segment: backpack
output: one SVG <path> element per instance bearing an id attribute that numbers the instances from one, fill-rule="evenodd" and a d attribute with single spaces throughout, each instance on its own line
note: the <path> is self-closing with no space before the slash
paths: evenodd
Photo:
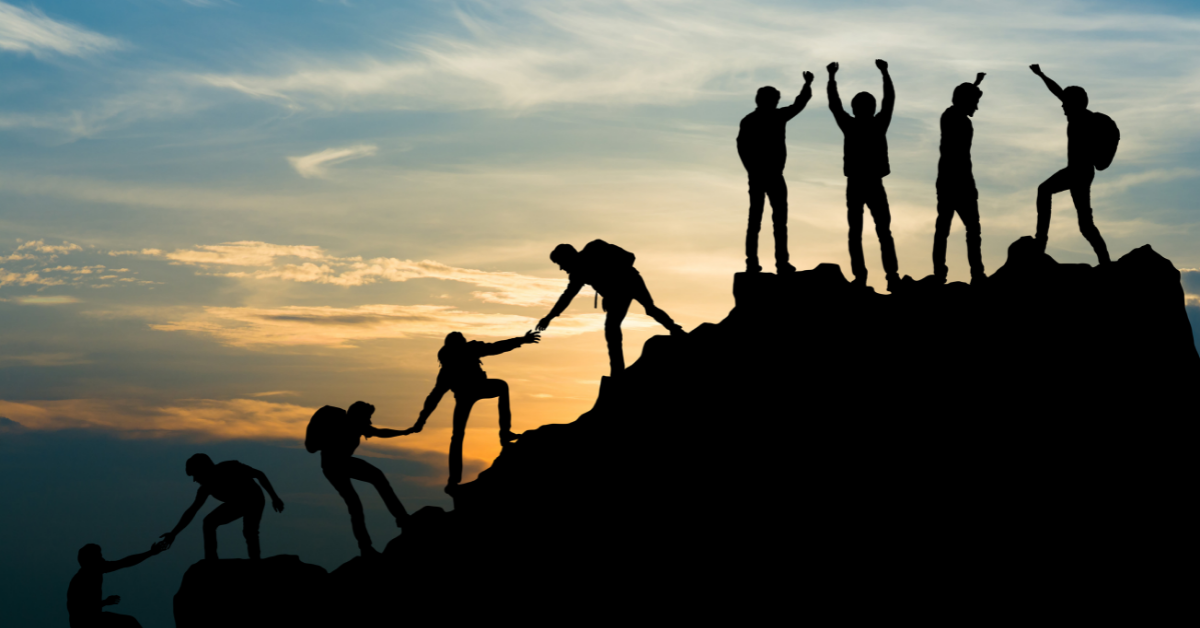
<path id="1" fill-rule="evenodd" d="M 326 405 L 318 410 L 310 420 L 306 430 L 305 448 L 310 453 L 316 453 L 329 444 L 330 439 L 337 435 L 340 425 L 346 418 L 346 411 L 340 408 Z"/>
<path id="2" fill-rule="evenodd" d="M 1110 166 L 1115 155 L 1120 138 L 1120 133 L 1116 124 L 1109 116 L 1093 111 L 1091 132 L 1093 139 L 1093 164 L 1099 170 L 1103 170 Z"/>
<path id="3" fill-rule="evenodd" d="M 609 272 L 632 268 L 635 260 L 635 255 L 613 244 L 597 239 L 586 245 L 584 250 L 588 252 L 588 257 L 598 266 L 598 270 Z"/>

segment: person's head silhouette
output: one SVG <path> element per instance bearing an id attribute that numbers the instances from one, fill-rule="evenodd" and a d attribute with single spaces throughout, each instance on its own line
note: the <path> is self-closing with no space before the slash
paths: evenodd
<path id="1" fill-rule="evenodd" d="M 375 411 L 375 407 L 371 404 L 361 401 L 356 401 L 347 409 L 347 415 L 353 418 L 360 418 L 364 417 L 369 419 Z"/>
<path id="2" fill-rule="evenodd" d="M 1086 92 L 1082 87 L 1074 86 L 1070 86 L 1062 89 L 1062 106 L 1065 115 L 1069 116 L 1086 110 L 1088 105 L 1088 97 Z"/>
<path id="3" fill-rule="evenodd" d="M 851 99 L 851 107 L 855 117 L 862 119 L 872 118 L 875 114 L 876 108 L 876 100 L 869 92 L 860 92 Z"/>
<path id="4" fill-rule="evenodd" d="M 962 83 L 955 88 L 952 98 L 952 104 L 962 110 L 969 116 L 973 116 L 973 114 L 978 108 L 979 101 L 982 95 L 982 91 L 975 84 L 967 83 Z"/>
<path id="5" fill-rule="evenodd" d="M 94 567 L 99 565 L 104 562 L 100 545 L 90 543 L 85 545 L 78 551 L 77 560 L 82 568 Z"/>
<path id="6" fill-rule="evenodd" d="M 564 271 L 570 273 L 578 254 L 577 250 L 571 244 L 560 244 L 551 252 L 550 257 L 551 261 L 555 263 Z"/>
<path id="7" fill-rule="evenodd" d="M 775 88 L 771 86 L 764 86 L 757 91 L 755 100 L 756 104 L 759 108 L 772 109 L 776 108 L 781 97 L 781 93 Z"/>
<path id="8" fill-rule="evenodd" d="M 205 475 L 215 466 L 212 460 L 206 454 L 198 453 L 188 459 L 185 466 L 185 471 L 188 476 L 193 477 L 194 482 L 202 482 Z"/>

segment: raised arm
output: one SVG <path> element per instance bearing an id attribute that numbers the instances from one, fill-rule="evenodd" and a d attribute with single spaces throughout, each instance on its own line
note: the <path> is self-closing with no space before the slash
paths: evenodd
<path id="1" fill-rule="evenodd" d="M 178 533 L 185 529 L 205 502 L 209 494 L 206 488 L 202 487 L 197 491 L 196 497 L 193 503 L 183 514 L 179 522 L 173 530 L 160 536 L 166 541 L 165 550 L 170 547 Z"/>
<path id="2" fill-rule="evenodd" d="M 572 280 L 564 292 L 560 297 L 548 315 L 539 321 L 535 329 L 538 332 L 544 331 L 549 325 L 551 321 L 562 313 L 569 305 L 573 299 L 583 287 L 583 283 Z"/>
<path id="3" fill-rule="evenodd" d="M 284 504 L 273 488 L 265 473 L 256 469 L 251 469 L 253 474 L 252 477 L 257 480 L 272 498 L 272 507 L 277 512 L 282 512 L 284 508 Z"/>
<path id="4" fill-rule="evenodd" d="M 839 68 L 839 64 L 836 62 L 828 64 L 829 79 L 827 89 L 828 103 L 831 110 L 839 127 L 844 131 L 846 123 L 849 122 L 850 116 L 845 111 L 843 107 L 838 93 L 835 75 Z"/>
<path id="5" fill-rule="evenodd" d="M 159 553 L 166 548 L 166 544 L 156 543 L 151 546 L 150 550 L 142 553 L 131 555 L 115 561 L 106 561 L 103 567 L 103 573 L 109 573 L 121 569 L 134 566 Z"/>
<path id="6" fill-rule="evenodd" d="M 814 75 L 810 72 L 805 71 L 803 75 L 805 79 L 805 84 L 792 105 L 781 108 L 786 121 L 794 117 L 803 110 L 807 103 L 811 100 L 812 94 L 811 84 L 814 79 Z"/>
<path id="7" fill-rule="evenodd" d="M 894 86 L 888 68 L 888 63 L 881 59 L 876 59 L 876 65 L 881 72 L 883 80 L 883 97 L 880 111 L 877 118 L 884 129 L 886 130 L 892 118 L 895 102 L 895 95 Z"/>
<path id="8" fill-rule="evenodd" d="M 1051 92 L 1061 101 L 1063 97 L 1063 90 L 1057 83 L 1045 75 L 1041 70 L 1039 64 L 1033 64 L 1030 67 L 1034 74 L 1040 77 Z"/>

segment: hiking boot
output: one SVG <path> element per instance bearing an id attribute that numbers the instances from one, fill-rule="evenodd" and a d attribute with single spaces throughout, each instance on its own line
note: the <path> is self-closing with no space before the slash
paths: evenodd
<path id="1" fill-rule="evenodd" d="M 507 445 L 518 439 L 519 435 L 514 433 L 509 430 L 505 430 L 500 433 L 500 442 L 502 446 Z"/>
<path id="2" fill-rule="evenodd" d="M 796 268 L 788 262 L 782 262 L 776 264 L 777 274 L 781 275 L 796 272 Z"/>
<path id="3" fill-rule="evenodd" d="M 988 277 L 985 273 L 975 273 L 977 274 L 972 274 L 971 285 L 980 285 L 985 284 Z"/>
<path id="4" fill-rule="evenodd" d="M 450 483 L 444 488 L 444 492 L 449 495 L 454 496 L 456 492 L 457 492 L 459 488 L 459 484 L 455 483 Z"/>
<path id="5" fill-rule="evenodd" d="M 677 324 L 670 328 L 670 335 L 673 337 L 683 337 L 687 336 L 687 332 L 679 325 Z"/>
<path id="6" fill-rule="evenodd" d="M 754 274 L 761 272 L 762 267 L 756 262 L 747 261 L 746 270 L 747 273 Z"/>
<path id="7" fill-rule="evenodd" d="M 852 286 L 859 287 L 866 287 L 867 276 L 865 274 L 860 276 L 856 276 L 851 283 Z"/>
<path id="8" fill-rule="evenodd" d="M 902 282 L 900 276 L 897 274 L 892 274 L 887 276 L 887 288 L 888 292 L 894 294 L 902 290 Z"/>

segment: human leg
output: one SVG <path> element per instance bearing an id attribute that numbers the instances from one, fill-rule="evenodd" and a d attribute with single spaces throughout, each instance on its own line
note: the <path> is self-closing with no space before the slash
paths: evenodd
<path id="1" fill-rule="evenodd" d="M 384 502 L 389 512 L 396 520 L 398 526 L 402 527 L 410 515 L 399 500 L 383 472 L 373 465 L 361 458 L 353 457 L 348 460 L 347 469 L 349 478 L 369 483 L 375 488 Z"/>
<path id="2" fill-rule="evenodd" d="M 766 188 L 766 193 L 771 203 L 776 266 L 778 273 L 792 272 L 796 269 L 789 263 L 788 234 L 787 222 L 788 218 L 788 192 L 785 180 L 781 172 L 769 179 Z"/>
<path id="3" fill-rule="evenodd" d="M 460 396 L 456 392 L 456 402 L 453 417 L 452 435 L 449 454 L 449 476 L 448 485 L 455 486 L 461 483 L 462 475 L 462 450 L 466 424 L 471 410 L 477 398 L 473 396 L 464 395 Z"/>
<path id="4" fill-rule="evenodd" d="M 505 381 L 497 379 L 488 379 L 480 386 L 478 397 L 482 399 L 498 398 L 500 440 L 502 445 L 507 444 L 517 438 L 511 429 L 511 412 L 509 387 Z"/>
<path id="5" fill-rule="evenodd" d="M 894 242 L 890 229 L 890 208 L 882 179 L 872 179 L 866 191 L 865 202 L 870 210 L 881 247 L 882 264 L 889 282 L 898 279 L 898 265 Z"/>
<path id="6" fill-rule="evenodd" d="M 1106 245 L 1098 229 L 1094 224 L 1093 211 L 1090 205 L 1090 186 L 1094 177 L 1094 171 L 1088 170 L 1079 174 L 1070 189 L 1071 196 L 1077 211 L 1079 226 L 1082 234 L 1092 246 L 1101 264 L 1106 264 L 1111 261 Z"/>
<path id="7" fill-rule="evenodd" d="M 259 535 L 259 528 L 265 505 L 265 501 L 260 494 L 256 501 L 243 506 L 243 536 L 247 543 L 249 559 L 256 560 L 261 558 L 261 553 Z"/>
<path id="8" fill-rule="evenodd" d="M 1043 253 L 1048 241 L 1048 230 L 1050 225 L 1051 211 L 1051 198 L 1053 194 L 1069 189 L 1072 183 L 1072 177 L 1070 171 L 1065 168 L 1056 173 L 1039 185 L 1037 196 L 1037 229 L 1035 238 Z"/>
<path id="9" fill-rule="evenodd" d="M 616 376 L 623 372 L 625 366 L 623 354 L 623 335 L 620 327 L 626 315 L 632 299 L 629 295 L 616 295 L 612 297 L 605 296 L 605 305 L 606 316 L 605 325 L 605 336 L 608 348 L 610 363 L 610 375 Z"/>
<path id="10" fill-rule="evenodd" d="M 664 327 L 674 336 L 682 335 L 686 333 L 667 313 L 655 305 L 643 278 L 638 273 L 631 284 L 631 298 L 641 304 L 645 310 L 646 314 Z"/>
<path id="11" fill-rule="evenodd" d="M 948 237 L 954 213 L 954 204 L 949 197 L 939 194 L 937 198 L 937 216 L 935 224 L 935 230 L 933 250 L 933 263 L 934 275 L 944 281 L 949 273 L 945 262 Z"/>
<path id="12" fill-rule="evenodd" d="M 860 182 L 854 178 L 848 178 L 846 191 L 847 215 L 849 226 L 848 240 L 852 274 L 855 278 L 854 283 L 864 285 L 867 278 L 867 272 L 864 259 L 862 245 L 863 211 L 864 199 L 860 187 Z"/>
<path id="13" fill-rule="evenodd" d="M 219 526 L 232 522 L 243 515 L 242 510 L 233 504 L 223 503 L 207 515 L 202 523 L 205 558 L 214 560 L 218 559 L 216 531 Z"/>
<path id="14" fill-rule="evenodd" d="M 747 272 L 757 272 L 761 269 L 758 258 L 758 241 L 765 201 L 765 191 L 759 183 L 757 177 L 751 176 L 749 182 L 749 194 L 750 198 L 749 217 L 745 244 Z"/>
<path id="15" fill-rule="evenodd" d="M 323 473 L 347 505 L 351 521 L 353 533 L 361 551 L 365 554 L 373 551 L 372 543 L 366 528 L 362 502 L 350 482 L 350 459 L 335 462 L 323 463 Z"/>
<path id="16" fill-rule="evenodd" d="M 981 230 L 977 198 L 963 201 L 958 207 L 957 211 L 965 227 L 968 259 L 970 267 L 972 279 L 980 278 L 985 276 L 984 267 L 982 262 L 981 245 Z"/>

